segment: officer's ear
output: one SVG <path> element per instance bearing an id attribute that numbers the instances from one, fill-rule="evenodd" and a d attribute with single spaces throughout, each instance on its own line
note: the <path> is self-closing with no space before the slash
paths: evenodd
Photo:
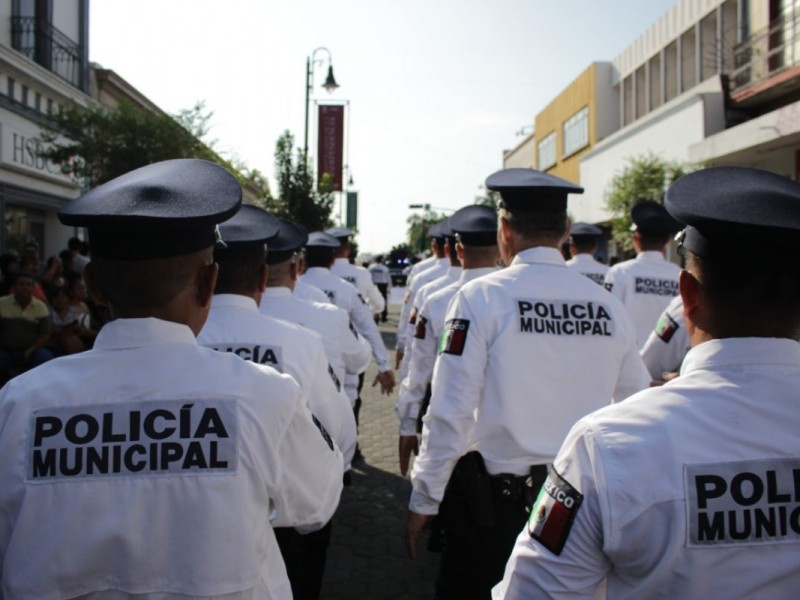
<path id="1" fill-rule="evenodd" d="M 679 288 L 684 307 L 684 315 L 687 321 L 696 322 L 698 310 L 701 310 L 701 300 L 702 292 L 700 282 L 697 277 L 685 269 L 682 269 L 679 275 Z"/>

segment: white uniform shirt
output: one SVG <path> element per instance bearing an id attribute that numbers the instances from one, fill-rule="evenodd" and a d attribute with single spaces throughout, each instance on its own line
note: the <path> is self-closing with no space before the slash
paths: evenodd
<path id="1" fill-rule="evenodd" d="M 379 313 L 383 311 L 385 307 L 385 302 L 382 295 L 374 283 L 372 277 L 367 269 L 352 264 L 345 258 L 336 258 L 330 270 L 334 274 L 354 285 L 358 290 L 362 297 L 368 304 L 373 313 Z"/>
<path id="2" fill-rule="evenodd" d="M 329 269 L 322 267 L 311 267 L 301 276 L 301 280 L 322 290 L 333 304 L 343 309 L 347 312 L 354 327 L 369 342 L 380 373 L 390 369 L 388 353 L 369 309 L 355 287 L 332 273 Z"/>
<path id="3" fill-rule="evenodd" d="M 256 301 L 247 296 L 230 294 L 217 294 L 212 297 L 211 309 L 206 323 L 198 336 L 198 343 L 221 352 L 230 352 L 246 360 L 271 367 L 282 373 L 290 375 L 298 382 L 311 412 L 322 424 L 342 451 L 345 464 L 349 464 L 355 450 L 357 433 L 354 416 L 348 399 L 343 388 L 343 382 L 336 376 L 328 362 L 322 342 L 318 335 L 302 327 L 260 313 Z"/>
<path id="4" fill-rule="evenodd" d="M 395 407 L 400 423 L 399 435 L 404 436 L 415 435 L 417 431 L 417 421 L 427 388 L 431 381 L 441 332 L 443 328 L 448 305 L 455 293 L 466 283 L 483 275 L 496 271 L 495 267 L 490 268 L 468 269 L 462 271 L 458 280 L 429 295 L 421 308 L 417 317 L 409 361 L 408 373 L 401 383 Z"/>
<path id="5" fill-rule="evenodd" d="M 413 307 L 414 297 L 419 289 L 425 284 L 438 278 L 445 274 L 450 266 L 449 258 L 442 258 L 436 260 L 432 266 L 418 273 L 408 285 L 404 297 L 397 329 L 396 348 L 405 350 L 407 340 L 407 336 L 413 334 L 409 329 L 408 323 Z"/>
<path id="6" fill-rule="evenodd" d="M 567 267 L 573 269 L 597 283 L 603 285 L 607 273 L 609 269 L 608 266 L 595 260 L 591 254 L 587 253 L 580 253 L 575 256 L 566 262 Z"/>
<path id="7" fill-rule="evenodd" d="M 676 296 L 669 304 L 659 319 L 654 329 L 650 334 L 640 353 L 653 379 L 660 380 L 665 372 L 673 372 L 678 371 L 683 360 L 690 347 L 689 337 L 685 324 L 682 297 Z"/>
<path id="8" fill-rule="evenodd" d="M 509 267 L 469 282 L 456 293 L 448 309 L 445 328 L 433 376 L 432 399 L 424 420 L 421 450 L 411 473 L 413 489 L 410 508 L 420 514 L 435 514 L 456 460 L 472 449 L 482 453 L 488 473 L 528 474 L 531 465 L 550 464 L 569 429 L 579 418 L 600 407 L 649 386 L 650 378 L 636 349 L 634 328 L 619 301 L 588 279 L 568 269 L 558 249 L 539 247 L 519 252 Z"/>
<path id="9" fill-rule="evenodd" d="M 435 265 L 438 260 L 441 260 L 434 255 L 423 259 L 410 267 L 410 269 L 407 275 L 407 284 L 410 284 L 413 279 L 416 275 L 429 268 Z"/>
<path id="10" fill-rule="evenodd" d="M 427 283 L 420 288 L 414 296 L 413 301 L 413 306 L 409 317 L 408 328 L 408 334 L 406 337 L 406 346 L 404 352 L 404 362 L 406 367 L 403 371 L 403 378 L 407 377 L 412 358 L 411 353 L 416 331 L 416 325 L 419 311 L 430 295 L 458 281 L 462 271 L 462 267 L 451 265 L 443 275 Z"/>
<path id="11" fill-rule="evenodd" d="M 344 383 L 347 374 L 356 375 L 366 370 L 371 359 L 371 349 L 366 340 L 355 331 L 346 312 L 330 303 L 322 304 L 307 301 L 294 296 L 288 287 L 268 287 L 262 295 L 260 310 L 263 314 L 298 324 L 314 331 L 321 337 L 328 359 L 338 379 Z M 349 398 L 352 405 L 354 398 Z"/>
<path id="12" fill-rule="evenodd" d="M 797 405 L 800 386 L 800 344 L 788 339 L 731 338 L 700 343 L 685 357 L 680 378 L 632 397 L 622 405 L 605 408 L 581 420 L 571 431 L 553 466 L 563 480 L 550 487 L 557 500 L 545 492 L 536 503 L 545 505 L 518 538 L 503 580 L 494 590 L 494 598 L 589 598 L 604 578 L 609 599 L 671 598 L 772 599 L 796 597 L 800 584 L 800 480 L 800 412 Z M 564 538 L 563 550 L 558 556 L 528 533 L 530 526 L 549 545 Z M 575 496 L 570 487 L 584 498 L 576 512 L 563 505 Z M 550 516 L 575 517 L 570 529 L 559 526 Z"/>
<path id="13" fill-rule="evenodd" d="M 276 512 L 275 526 L 324 525 L 335 511 L 341 490 L 342 454 L 325 440 L 301 400 L 299 387 L 290 377 L 199 346 L 191 330 L 183 325 L 152 319 L 117 319 L 101 329 L 93 350 L 53 360 L 10 381 L 0 393 L 0 576 L 4 598 L 45 600 L 78 597 L 108 597 L 115 591 L 162 599 L 213 596 L 228 599 L 291 598 L 291 590 L 270 523 L 271 507 Z"/>
<path id="14" fill-rule="evenodd" d="M 331 304 L 331 300 L 329 298 L 323 291 L 316 287 L 298 280 L 295 283 L 293 294 L 297 297 L 304 300 L 325 304 Z"/>
<path id="15" fill-rule="evenodd" d="M 673 298 L 678 295 L 678 276 L 681 268 L 666 260 L 661 252 L 651 251 L 638 253 L 636 258 L 612 266 L 606 275 L 605 287 L 624 304 L 636 328 L 638 346 L 641 348 L 658 320 L 659 316 Z"/>
<path id="16" fill-rule="evenodd" d="M 391 285 L 391 278 L 389 269 L 386 265 L 379 263 L 374 263 L 369 266 L 368 270 L 374 284 L 385 284 L 389 286 Z"/>

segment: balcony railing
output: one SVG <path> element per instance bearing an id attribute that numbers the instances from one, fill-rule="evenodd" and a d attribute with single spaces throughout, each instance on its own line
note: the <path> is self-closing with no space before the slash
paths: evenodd
<path id="1" fill-rule="evenodd" d="M 773 21 L 769 26 L 755 33 L 747 41 L 734 46 L 734 68 L 730 78 L 732 92 L 736 92 L 765 80 L 800 63 L 800 16 L 787 15 Z"/>
<path id="2" fill-rule="evenodd" d="M 12 43 L 14 48 L 32 60 L 46 68 L 75 87 L 84 89 L 84 73 L 81 46 L 49 23 L 43 20 L 32 17 L 12 17 Z"/>

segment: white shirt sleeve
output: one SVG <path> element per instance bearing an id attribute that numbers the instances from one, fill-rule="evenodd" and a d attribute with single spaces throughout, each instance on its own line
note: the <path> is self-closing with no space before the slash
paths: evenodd
<path id="1" fill-rule="evenodd" d="M 436 358 L 437 338 L 423 306 L 422 313 L 418 316 L 410 354 L 408 375 L 403 379 L 396 403 L 396 412 L 400 420 L 400 435 L 415 435 L 417 431 L 417 421 L 427 388 L 431 382 Z"/>
<path id="2" fill-rule="evenodd" d="M 463 294 L 458 292 L 450 304 L 442 336 L 450 336 L 453 332 L 447 328 L 456 319 L 469 321 L 468 336 L 459 347 L 460 355 L 448 352 L 448 339 L 442 340 L 443 352 L 439 354 L 433 373 L 432 394 L 431 402 L 423 422 L 422 442 L 420 452 L 414 464 L 411 476 L 413 490 L 409 506 L 412 511 L 422 514 L 436 514 L 456 461 L 467 452 L 476 424 L 474 414 L 479 402 L 484 383 L 490 343 L 484 330 L 486 314 L 477 319 Z"/>
<path id="3" fill-rule="evenodd" d="M 390 369 L 388 354 L 382 339 L 369 308 L 360 297 L 354 287 L 350 313 L 352 322 L 357 331 L 366 338 L 372 349 L 372 353 L 378 366 L 379 372 L 383 372 Z"/>

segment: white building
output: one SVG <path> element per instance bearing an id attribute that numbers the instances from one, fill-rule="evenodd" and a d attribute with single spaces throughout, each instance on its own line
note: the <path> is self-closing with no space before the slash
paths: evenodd
<path id="1" fill-rule="evenodd" d="M 65 201 L 79 194 L 80 186 L 71 178 L 62 174 L 58 167 L 38 157 L 36 151 L 37 139 L 46 123 L 46 115 L 66 102 L 85 105 L 89 102 L 88 25 L 88 0 L 61 0 L 54 2 L 35 0 L 0 0 L 0 136 L 0 217 L 5 226 L 0 228 L 0 248 L 20 250 L 26 241 L 36 240 L 40 247 L 40 256 L 45 257 L 56 254 L 66 246 L 66 241 L 75 232 L 60 225 L 55 214 Z"/>

